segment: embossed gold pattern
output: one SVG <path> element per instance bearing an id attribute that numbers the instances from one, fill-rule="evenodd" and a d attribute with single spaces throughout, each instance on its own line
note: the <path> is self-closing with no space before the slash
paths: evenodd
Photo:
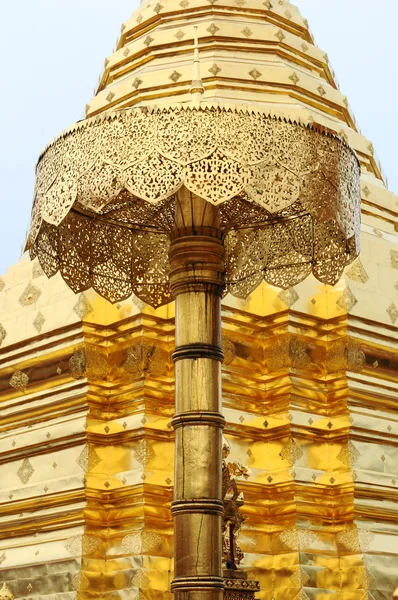
<path id="1" fill-rule="evenodd" d="M 332 343 L 326 352 L 326 368 L 329 373 L 334 373 L 340 370 L 349 370 L 355 372 L 361 372 L 365 365 L 366 357 L 361 347 L 360 343 L 356 340 L 350 339 L 340 340 Z"/>
<path id="2" fill-rule="evenodd" d="M 18 468 L 17 474 L 22 483 L 26 485 L 29 481 L 35 471 L 29 459 L 24 459 L 22 464 L 19 469 Z"/>
<path id="3" fill-rule="evenodd" d="M 338 455 L 337 454 L 337 459 L 341 461 L 346 467 L 354 467 L 356 462 L 361 455 L 354 444 L 350 439 L 349 441 L 344 444 L 341 449 Z"/>
<path id="4" fill-rule="evenodd" d="M 7 335 L 7 333 L 1 323 L 0 326 L 0 346 L 1 346 L 3 342 Z"/>
<path id="5" fill-rule="evenodd" d="M 137 461 L 144 466 L 148 464 L 157 457 L 148 440 L 141 440 L 138 445 L 134 449 L 134 455 Z"/>
<path id="6" fill-rule="evenodd" d="M 351 280 L 365 284 L 370 279 L 359 257 L 348 270 L 346 274 Z"/>
<path id="7" fill-rule="evenodd" d="M 41 333 L 42 330 L 46 320 L 44 316 L 40 310 L 33 321 L 33 324 L 35 328 L 38 333 Z"/>
<path id="8" fill-rule="evenodd" d="M 76 573 L 72 579 L 72 586 L 74 590 L 79 591 L 83 591 L 88 589 L 89 587 L 89 581 L 83 573 L 79 572 L 77 573 Z"/>
<path id="9" fill-rule="evenodd" d="M 90 303 L 87 299 L 85 295 L 86 294 L 80 294 L 79 298 L 74 307 L 74 310 L 78 316 L 82 319 L 86 318 L 93 310 L 93 309 Z"/>
<path id="10" fill-rule="evenodd" d="M 83 470 L 83 471 L 88 472 L 95 468 L 101 461 L 101 459 L 98 455 L 94 448 L 90 445 L 86 444 L 80 454 L 76 461 Z"/>
<path id="11" fill-rule="evenodd" d="M 149 531 L 143 531 L 141 532 L 137 532 L 127 535 L 122 541 L 122 547 L 125 552 L 134 555 L 140 555 L 141 553 L 152 552 L 158 550 L 162 542 L 162 538 L 159 534 Z"/>
<path id="12" fill-rule="evenodd" d="M 166 371 L 166 363 L 161 350 L 157 345 L 143 342 L 138 342 L 129 348 L 128 347 L 126 360 L 123 365 L 124 370 L 128 373 L 134 376 L 140 376 L 145 374 L 149 374 L 155 376 L 160 376 Z"/>
<path id="13" fill-rule="evenodd" d="M 232 363 L 236 356 L 236 348 L 234 344 L 231 340 L 226 337 L 223 336 L 222 341 L 222 349 L 224 356 L 224 364 L 228 365 Z"/>
<path id="14" fill-rule="evenodd" d="M 29 378 L 27 374 L 22 371 L 15 371 L 11 377 L 9 382 L 10 386 L 16 389 L 20 390 L 25 391 L 26 388 L 29 382 Z"/>
<path id="15" fill-rule="evenodd" d="M 75 379 L 82 379 L 85 377 L 90 377 L 98 379 L 105 379 L 107 375 L 109 368 L 106 357 L 96 350 L 86 346 L 82 346 L 74 350 L 73 354 L 69 361 L 69 368 L 71 376 Z"/>
<path id="16" fill-rule="evenodd" d="M 294 439 L 290 439 L 287 443 L 283 448 L 280 453 L 281 458 L 285 459 L 292 465 L 293 465 L 302 458 L 304 454 L 300 447 Z"/>
<path id="17" fill-rule="evenodd" d="M 276 340 L 271 349 L 271 355 L 267 361 L 267 365 L 270 372 L 276 371 L 280 369 L 291 367 L 295 369 L 303 369 L 307 367 L 311 361 L 305 341 L 295 336 L 289 335 L 280 339 Z"/>
<path id="18" fill-rule="evenodd" d="M 20 297 L 18 301 L 23 306 L 29 306 L 34 303 L 40 298 L 41 292 L 38 287 L 30 283 L 29 283 Z"/>
<path id="19" fill-rule="evenodd" d="M 348 550 L 359 553 L 368 550 L 371 542 L 373 538 L 372 532 L 366 530 L 362 530 L 355 526 L 350 526 L 343 530 L 338 533 L 336 539 L 338 544 L 341 544 Z"/>
<path id="20" fill-rule="evenodd" d="M 338 306 L 343 310 L 347 312 L 350 312 L 354 307 L 357 303 L 357 300 L 355 296 L 349 286 L 347 286 L 340 297 L 337 301 L 337 306 Z"/>

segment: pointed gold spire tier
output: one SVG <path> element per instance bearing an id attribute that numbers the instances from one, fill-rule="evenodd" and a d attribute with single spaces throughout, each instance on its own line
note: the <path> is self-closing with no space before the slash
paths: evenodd
<path id="1" fill-rule="evenodd" d="M 0 600 L 14 600 L 14 596 L 13 595 L 5 583 L 3 583 L 3 585 L 0 591 Z"/>
<path id="2" fill-rule="evenodd" d="M 372 144 L 359 133 L 347 100 L 339 88 L 326 53 L 315 45 L 307 22 L 301 15 L 296 6 L 285 0 L 264 1 L 254 0 L 152 0 L 143 4 L 124 24 L 116 51 L 105 61 L 105 67 L 96 96 L 86 105 L 87 116 L 93 116 L 110 109 L 137 106 L 189 101 L 192 76 L 192 58 L 194 50 L 194 26 L 196 26 L 200 43 L 201 73 L 205 89 L 203 101 L 242 104 L 276 110 L 290 118 L 315 122 L 345 137 L 358 154 L 363 170 L 381 179 L 381 168 L 375 156 Z"/>

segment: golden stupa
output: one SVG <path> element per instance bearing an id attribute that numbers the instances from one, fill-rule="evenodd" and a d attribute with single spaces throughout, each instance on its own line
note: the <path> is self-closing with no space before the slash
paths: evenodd
<path id="1" fill-rule="evenodd" d="M 339 90 L 325 53 L 315 46 L 307 24 L 295 6 L 284 0 L 152 0 L 144 3 L 123 26 L 117 50 L 107 59 L 98 92 L 85 109 L 92 128 L 110 119 L 110 111 L 142 107 L 144 117 L 162 114 L 164 105 L 200 102 L 201 111 L 218 110 L 221 116 L 233 106 L 329 136 L 354 149 L 361 168 L 361 253 L 333 286 L 320 282 L 317 273 L 284 290 L 265 282 L 231 283 L 222 303 L 222 398 L 225 417 L 223 479 L 232 532 L 226 547 L 236 544 L 237 565 L 225 559 L 225 572 L 232 574 L 224 593 L 227 598 L 245 598 L 247 584 L 259 600 L 316 600 L 332 595 L 337 600 L 386 600 L 397 586 L 398 534 L 398 420 L 395 415 L 398 378 L 398 198 L 387 189 L 371 143 L 358 130 L 346 98 Z M 175 342 L 174 305 L 161 286 L 155 302 L 145 303 L 145 291 L 127 289 L 126 298 L 112 304 L 90 288 L 75 295 L 66 282 L 82 286 L 77 263 L 71 273 L 53 271 L 47 280 L 32 241 L 29 250 L 0 280 L 1 521 L 0 574 L 4 598 L 158 600 L 172 597 L 173 563 L 173 523 L 170 510 L 174 484 L 174 414 L 175 368 L 171 357 Z M 39 231 L 43 213 L 49 222 L 66 217 L 51 202 L 54 189 L 68 200 L 71 186 L 63 181 L 50 186 L 39 216 L 34 211 L 32 231 Z M 110 158 L 96 172 L 100 186 L 114 164 Z M 48 148 L 57 149 L 84 125 L 78 124 Z M 272 183 L 294 189 L 294 181 L 281 182 L 277 172 Z M 159 250 L 150 266 L 154 274 L 163 257 Z M 234 594 L 235 566 L 244 574 Z M 242 132 L 231 128 L 228 140 L 242 139 Z M 38 168 L 38 191 L 40 196 L 40 165 L 47 165 L 45 152 Z M 257 253 L 255 240 L 250 239 L 250 251 Z M 198 42 L 194 65 L 195 30 Z M 181 139 L 190 134 L 182 128 Z"/>

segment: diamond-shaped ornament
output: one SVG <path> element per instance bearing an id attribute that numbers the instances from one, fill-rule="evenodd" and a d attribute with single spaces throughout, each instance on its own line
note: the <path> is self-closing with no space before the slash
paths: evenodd
<path id="1" fill-rule="evenodd" d="M 398 319 L 398 310 L 395 304 L 393 302 L 387 309 L 386 311 L 388 314 L 393 324 L 395 324 Z"/>
<path id="2" fill-rule="evenodd" d="M 29 481 L 34 472 L 34 469 L 31 464 L 29 460 L 30 459 L 24 459 L 24 460 L 17 472 L 17 474 L 20 480 L 23 484 L 27 484 Z"/>
<path id="3" fill-rule="evenodd" d="M 3 342 L 7 335 L 7 333 L 3 326 L 0 323 L 0 347 L 2 343 Z"/>
<path id="4" fill-rule="evenodd" d="M 295 288 L 290 288 L 286 290 L 284 290 L 278 294 L 279 299 L 289 308 L 290 308 L 299 300 L 299 296 L 296 291 Z"/>
<path id="5" fill-rule="evenodd" d="M 210 33 L 211 35 L 215 35 L 219 30 L 219 29 L 213 22 L 207 29 L 206 31 Z"/>
<path id="6" fill-rule="evenodd" d="M 255 80 L 257 80 L 262 74 L 255 68 L 249 72 L 249 75 Z"/>
<path id="7" fill-rule="evenodd" d="M 357 259 L 349 268 L 346 273 L 347 277 L 353 281 L 365 284 L 369 280 L 369 276 L 366 271 L 360 259 Z"/>
<path id="8" fill-rule="evenodd" d="M 93 308 L 91 304 L 86 297 L 84 293 L 82 293 L 79 297 L 79 298 L 73 309 L 78 316 L 82 319 L 83 319 L 88 316 L 92 311 L 93 313 Z"/>
<path id="9" fill-rule="evenodd" d="M 215 76 L 217 76 L 221 69 L 218 65 L 214 63 L 210 69 L 209 68 L 209 72 Z"/>
<path id="10" fill-rule="evenodd" d="M 36 316 L 33 322 L 33 325 L 38 333 L 41 333 L 43 327 L 46 320 L 43 314 L 39 311 L 39 312 Z"/>
<path id="11" fill-rule="evenodd" d="M 23 307 L 29 306 L 37 302 L 41 295 L 41 290 L 36 286 L 31 283 L 29 283 L 20 297 L 18 301 Z"/>
<path id="12" fill-rule="evenodd" d="M 169 77 L 169 79 L 173 81 L 175 83 L 180 79 L 181 75 L 181 74 L 176 71 L 174 71 Z"/>
<path id="13" fill-rule="evenodd" d="M 358 302 L 351 290 L 347 285 L 343 293 L 337 302 L 337 304 L 339 307 L 347 312 L 350 312 L 357 303 Z"/>

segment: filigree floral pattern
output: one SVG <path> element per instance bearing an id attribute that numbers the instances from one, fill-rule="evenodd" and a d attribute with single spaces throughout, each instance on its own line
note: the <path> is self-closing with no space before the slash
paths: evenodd
<path id="1" fill-rule="evenodd" d="M 164 359 L 161 349 L 156 345 L 143 342 L 137 342 L 126 350 L 126 360 L 123 365 L 124 370 L 131 375 L 135 377 L 139 377 L 147 374 L 155 376 L 160 376 L 166 371 L 166 362 Z"/>
<path id="2" fill-rule="evenodd" d="M 334 134 L 309 124 L 287 121 L 282 117 L 240 107 L 209 104 L 201 107 L 178 105 L 162 108 L 133 108 L 105 114 L 101 117 L 84 121 L 62 135 L 44 152 L 38 164 L 36 190 L 29 241 L 31 257 L 37 256 L 47 276 L 60 272 L 73 291 L 81 292 L 91 287 L 114 303 L 134 294 L 154 307 L 169 302 L 171 297 L 168 287 L 168 250 L 173 231 L 174 208 L 182 186 L 218 207 L 226 246 L 226 289 L 239 297 L 245 297 L 263 280 L 286 289 L 302 280 L 312 271 L 321 282 L 335 284 L 345 266 L 357 256 L 359 232 L 359 164 L 352 150 Z"/>

